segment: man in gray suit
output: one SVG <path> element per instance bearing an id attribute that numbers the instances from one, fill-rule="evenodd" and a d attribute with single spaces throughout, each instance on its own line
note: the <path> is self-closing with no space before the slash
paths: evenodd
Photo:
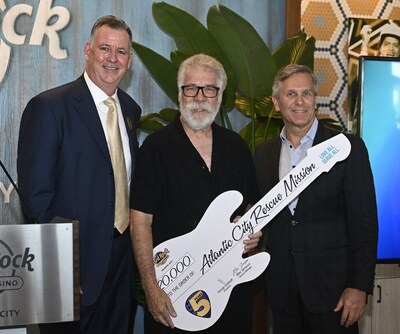
<path id="1" fill-rule="evenodd" d="M 267 287 L 268 301 L 273 313 L 274 334 L 339 333 L 358 333 L 357 322 L 364 313 L 367 294 L 372 292 L 377 248 L 377 214 L 374 184 L 367 151 L 362 139 L 352 136 L 347 136 L 351 143 L 351 153 L 347 159 L 338 163 L 327 173 L 322 174 L 268 224 L 264 233 L 266 250 L 271 256 L 271 261 L 265 273 Z M 316 77 L 308 67 L 292 64 L 282 69 L 275 78 L 273 89 L 273 102 L 276 109 L 281 113 L 284 123 L 284 127 L 280 135 L 257 146 L 255 154 L 255 163 L 259 189 L 262 195 L 266 193 L 274 186 L 305 157 L 308 148 L 336 135 L 338 133 L 323 126 L 316 118 L 316 105 L 317 83 Z"/>

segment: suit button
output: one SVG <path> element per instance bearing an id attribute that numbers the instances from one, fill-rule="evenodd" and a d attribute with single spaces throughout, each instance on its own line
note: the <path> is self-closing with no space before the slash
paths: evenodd
<path id="1" fill-rule="evenodd" d="M 299 223 L 297 221 L 293 220 L 292 219 L 291 224 L 293 226 L 295 226 Z"/>
<path id="2" fill-rule="evenodd" d="M 111 207 L 113 207 L 114 203 L 112 202 L 108 202 L 108 206 Z"/>

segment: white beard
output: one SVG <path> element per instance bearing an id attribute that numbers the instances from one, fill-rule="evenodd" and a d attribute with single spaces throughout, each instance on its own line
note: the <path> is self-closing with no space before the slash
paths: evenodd
<path id="1" fill-rule="evenodd" d="M 208 103 L 204 102 L 191 102 L 186 104 L 182 104 L 180 110 L 182 116 L 186 124 L 193 130 L 201 130 L 209 127 L 213 122 L 218 112 L 218 108 L 212 108 Z M 197 112 L 196 110 L 202 110 L 202 113 Z"/>

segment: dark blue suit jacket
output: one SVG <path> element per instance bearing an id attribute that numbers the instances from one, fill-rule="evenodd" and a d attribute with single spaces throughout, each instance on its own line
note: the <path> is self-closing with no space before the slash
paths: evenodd
<path id="1" fill-rule="evenodd" d="M 48 222 L 58 216 L 79 221 L 80 244 L 80 283 L 84 293 L 81 298 L 81 305 L 91 305 L 98 299 L 105 280 L 110 258 L 114 226 L 114 184 L 113 171 L 105 136 L 94 102 L 83 76 L 75 81 L 40 94 L 29 101 L 23 113 L 21 122 L 18 147 L 18 159 L 17 163 L 19 188 L 28 207 L 40 222 Z M 132 173 L 138 146 L 136 132 L 141 112 L 140 108 L 129 95 L 119 89 L 118 96 L 121 106 L 129 139 L 132 158 Z M 25 222 L 30 219 L 25 211 Z"/>
<path id="2" fill-rule="evenodd" d="M 266 250 L 271 256 L 271 261 L 266 270 L 266 277 L 269 305 L 276 311 L 281 311 L 286 304 L 291 265 L 293 261 L 300 293 L 305 304 L 309 311 L 317 313 L 331 311 L 335 308 L 341 294 L 345 288 L 349 287 L 372 293 L 377 247 L 377 214 L 375 193 L 372 173 L 366 148 L 362 140 L 353 136 L 348 136 L 352 146 L 350 155 L 346 160 L 336 163 L 329 172 L 321 175 L 300 194 L 294 216 L 286 206 L 266 227 L 264 232 Z M 279 182 L 279 164 L 281 145 L 281 140 L 279 136 L 257 146 L 255 154 L 255 166 L 260 191 L 263 195 Z M 313 146 L 338 134 L 319 123 Z"/>

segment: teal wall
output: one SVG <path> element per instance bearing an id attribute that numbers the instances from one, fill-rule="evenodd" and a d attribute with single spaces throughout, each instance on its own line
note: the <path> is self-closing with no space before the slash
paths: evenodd
<path id="1" fill-rule="evenodd" d="M 42 0 L 30 1 L 0 0 L 0 159 L 8 169 L 13 179 L 17 181 L 16 166 L 18 131 L 21 114 L 28 100 L 42 91 L 75 79 L 83 72 L 84 66 L 83 49 L 93 23 L 99 16 L 113 14 L 124 19 L 132 28 L 134 40 L 169 58 L 170 51 L 174 49 L 173 41 L 156 26 L 151 13 L 152 0 L 120 0 L 116 1 L 94 0 Z M 223 4 L 249 21 L 256 29 L 271 50 L 275 49 L 284 39 L 285 31 L 285 0 L 229 0 L 223 1 L 201 0 L 166 0 L 167 3 L 187 11 L 205 24 L 208 9 L 215 4 Z M 142 107 L 144 114 L 158 111 L 167 106 L 173 106 L 169 100 L 153 81 L 138 59 L 135 59 L 132 72 L 123 82 L 122 86 Z M 20 222 L 21 217 L 18 197 L 3 171 L 0 169 L 0 224 L 10 224 Z M 238 115 L 232 122 L 244 122 Z"/>

